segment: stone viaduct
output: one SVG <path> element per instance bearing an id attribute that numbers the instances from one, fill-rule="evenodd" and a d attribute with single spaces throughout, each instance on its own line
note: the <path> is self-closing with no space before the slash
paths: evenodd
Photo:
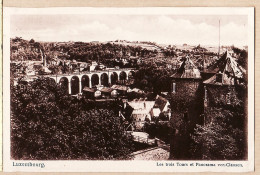
<path id="1" fill-rule="evenodd" d="M 82 92 L 85 86 L 86 87 L 92 88 L 93 86 L 100 85 L 107 86 L 115 84 L 119 81 L 125 81 L 133 77 L 136 71 L 137 70 L 133 69 L 126 68 L 124 69 L 111 69 L 96 71 L 84 72 L 68 74 L 63 74 L 43 75 L 43 77 L 47 77 L 51 78 L 57 83 L 61 84 L 65 87 L 66 87 L 69 93 L 70 94 L 74 95 Z M 35 76 L 28 76 L 28 80 L 32 80 L 38 78 Z"/>

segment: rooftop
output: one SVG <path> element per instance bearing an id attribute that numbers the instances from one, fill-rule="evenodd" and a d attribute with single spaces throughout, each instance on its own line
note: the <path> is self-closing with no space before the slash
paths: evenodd
<path id="1" fill-rule="evenodd" d="M 241 83 L 237 80 L 242 79 L 243 79 L 245 71 L 241 66 L 239 66 L 235 59 L 230 55 L 228 51 L 226 51 L 226 53 L 218 60 L 216 64 L 212 65 L 208 70 L 208 73 L 214 73 L 216 74 L 202 83 L 206 84 L 225 85 L 232 85 Z"/>
<path id="2" fill-rule="evenodd" d="M 175 78 L 187 78 L 200 79 L 201 77 L 199 69 L 195 66 L 193 62 L 190 58 L 190 57 L 186 56 L 180 67 L 175 74 L 170 77 Z"/>

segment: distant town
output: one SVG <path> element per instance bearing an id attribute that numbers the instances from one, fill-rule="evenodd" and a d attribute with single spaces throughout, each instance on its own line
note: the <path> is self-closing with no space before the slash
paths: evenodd
<path id="1" fill-rule="evenodd" d="M 247 98 L 247 64 L 248 50 L 247 46 L 240 48 L 233 46 L 209 46 L 182 44 L 184 45 L 165 45 L 149 42 L 119 40 L 104 42 L 43 42 L 16 37 L 11 39 L 10 56 L 12 123 L 13 132 L 12 141 L 17 147 L 12 147 L 12 154 L 15 159 L 120 159 L 147 160 L 165 160 L 169 159 L 184 160 L 244 160 L 247 155 L 247 136 L 246 132 L 247 120 L 246 104 Z M 90 119 L 86 116 L 100 118 L 108 116 L 114 116 L 114 120 L 106 119 L 98 120 Z M 22 149 L 28 154 L 16 155 L 17 149 Z M 23 132 L 18 126 L 28 123 Z M 53 139 L 53 145 L 45 146 L 51 143 L 49 136 L 58 137 Z M 25 135 L 34 131 L 39 134 L 34 136 Z M 23 119 L 27 114 L 32 117 Z M 120 149 L 114 145 L 120 143 Z M 83 128 L 88 125 L 89 131 Z M 84 112 L 78 114 L 77 109 Z M 43 153 L 50 156 L 44 158 Z M 63 121 L 66 126 L 60 126 Z M 104 134 L 105 130 L 111 134 Z M 114 132 L 121 133 L 115 136 Z M 44 130 L 38 129 L 46 126 Z M 46 120 L 56 120 L 51 122 Z"/>

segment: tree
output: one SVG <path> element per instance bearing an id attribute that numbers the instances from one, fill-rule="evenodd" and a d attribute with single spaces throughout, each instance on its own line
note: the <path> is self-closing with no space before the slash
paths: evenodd
<path id="1" fill-rule="evenodd" d="M 34 42 L 33 45 L 34 47 L 40 49 L 42 47 L 40 43 L 38 42 Z"/>
<path id="2" fill-rule="evenodd" d="M 11 127 L 12 157 L 18 159 L 47 159 L 48 155 L 50 159 L 54 159 L 62 150 L 61 148 L 57 147 L 55 139 L 52 137 L 56 134 L 63 136 L 57 133 L 61 132 L 56 127 L 62 124 L 60 119 L 63 117 L 58 105 L 62 99 L 68 98 L 62 89 L 59 89 L 54 82 L 50 79 L 45 79 L 43 80 L 37 80 L 32 82 L 25 86 L 21 86 L 21 84 L 19 81 L 18 85 L 12 88 L 11 97 Z"/>
<path id="3" fill-rule="evenodd" d="M 33 44 L 35 42 L 34 39 L 32 39 L 28 42 L 31 43 Z"/>
<path id="4" fill-rule="evenodd" d="M 135 86 L 145 90 L 152 91 L 157 94 L 163 91 L 168 91 L 170 86 L 170 81 L 167 81 L 173 73 L 173 72 L 171 69 L 170 71 L 165 69 L 166 68 L 160 68 L 157 64 L 152 61 L 148 62 L 144 62 L 135 75 Z"/>
<path id="5" fill-rule="evenodd" d="M 131 151 L 132 142 L 124 133 L 122 122 L 120 117 L 110 110 L 106 109 L 94 109 L 82 112 L 79 116 L 75 118 L 76 125 L 78 130 L 80 131 L 82 136 L 78 139 L 72 139 L 73 144 L 77 145 L 77 149 L 85 152 L 86 155 L 91 159 L 114 159 L 118 158 L 122 159 L 126 159 Z"/>
<path id="6" fill-rule="evenodd" d="M 248 53 L 247 51 L 243 49 L 244 50 L 242 50 L 238 48 L 234 47 L 232 48 L 234 52 L 238 55 L 238 61 L 239 65 L 240 65 L 245 69 L 247 70 L 248 54 Z"/>
<path id="7" fill-rule="evenodd" d="M 246 152 L 246 136 L 244 130 L 243 132 L 244 127 L 234 127 L 232 120 L 242 120 L 236 114 L 228 110 L 215 110 L 210 112 L 213 118 L 212 122 L 209 123 L 203 126 L 199 125 L 195 128 L 195 132 L 192 138 L 194 142 L 191 148 L 191 152 L 194 158 L 198 159 L 209 160 L 240 160 L 245 158 Z"/>
<path id="8" fill-rule="evenodd" d="M 11 48 L 11 52 L 17 51 L 18 49 L 18 47 L 16 46 L 12 46 Z"/>
<path id="9" fill-rule="evenodd" d="M 40 78 L 26 84 L 22 84 L 22 82 L 18 82 L 18 86 L 11 86 L 11 155 L 13 159 L 30 160 L 34 159 L 37 160 L 74 159 L 119 159 L 126 158 L 131 151 L 132 143 L 131 139 L 125 135 L 121 119 L 114 111 L 107 109 L 86 109 L 82 106 L 91 106 L 71 96 L 60 86 L 55 83 L 55 81 L 49 78 Z"/>

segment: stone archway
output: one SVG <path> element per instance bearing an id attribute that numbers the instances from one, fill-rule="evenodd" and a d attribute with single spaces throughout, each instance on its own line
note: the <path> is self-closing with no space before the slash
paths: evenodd
<path id="1" fill-rule="evenodd" d="M 93 74 L 91 77 L 91 81 L 92 87 L 98 85 L 99 83 L 99 76 L 97 74 Z"/>
<path id="2" fill-rule="evenodd" d="M 101 85 L 106 86 L 108 86 L 109 82 L 109 78 L 107 74 L 108 73 L 104 73 L 102 74 L 101 75 Z"/>
<path id="3" fill-rule="evenodd" d="M 118 80 L 118 74 L 115 72 L 113 72 L 110 77 L 111 79 L 111 85 L 116 84 Z"/>
<path id="4" fill-rule="evenodd" d="M 126 80 L 127 79 L 127 75 L 126 72 L 122 71 L 123 72 L 120 72 L 119 76 L 119 80 Z"/>
<path id="5" fill-rule="evenodd" d="M 90 82 L 89 76 L 87 75 L 83 75 L 81 79 L 82 91 L 84 88 L 85 87 L 90 87 L 89 80 Z"/>
<path id="6" fill-rule="evenodd" d="M 121 73 L 120 71 L 119 78 L 119 84 L 125 84 L 127 79 L 127 73 L 123 71 Z"/>
<path id="7" fill-rule="evenodd" d="M 79 92 L 79 77 L 75 76 L 74 75 L 71 79 L 71 94 L 74 95 L 78 94 Z"/>
<path id="8" fill-rule="evenodd" d="M 69 93 L 69 81 L 67 77 L 62 77 L 59 81 L 59 85 L 66 90 L 67 93 Z"/>

